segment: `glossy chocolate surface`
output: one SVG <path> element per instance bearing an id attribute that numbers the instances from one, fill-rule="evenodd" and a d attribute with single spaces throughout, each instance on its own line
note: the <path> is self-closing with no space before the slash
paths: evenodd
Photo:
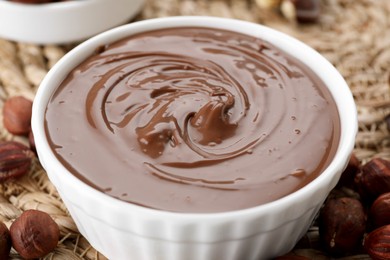
<path id="1" fill-rule="evenodd" d="M 48 139 L 58 159 L 76 176 L 88 184 L 114 197 L 136 204 L 157 209 L 179 212 L 220 212 L 248 208 L 269 202 L 291 193 L 304 186 L 318 176 L 332 160 L 338 145 L 340 128 L 336 106 L 325 86 L 309 69 L 271 45 L 259 39 L 228 31 L 200 28 L 174 28 L 137 34 L 100 49 L 71 72 L 52 97 L 46 111 L 46 127 Z"/>

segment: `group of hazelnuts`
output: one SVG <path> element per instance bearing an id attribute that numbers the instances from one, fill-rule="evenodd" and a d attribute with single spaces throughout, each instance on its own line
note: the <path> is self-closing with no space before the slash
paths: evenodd
<path id="1" fill-rule="evenodd" d="M 342 255 L 356 253 L 368 253 L 372 259 L 390 259 L 390 161 L 380 158 L 373 158 L 362 166 L 356 157 L 353 154 L 349 163 L 342 175 L 336 189 L 347 192 L 331 194 L 325 204 L 320 213 L 319 220 L 319 226 L 320 238 L 325 249 L 333 255 Z"/>
<path id="2" fill-rule="evenodd" d="M 29 144 L 25 144 L 15 141 L 4 141 L 0 143 L 0 183 L 13 181 L 25 175 L 30 171 L 33 160 L 35 156 L 35 144 L 31 129 L 32 101 L 22 96 L 15 96 L 7 99 L 4 103 L 2 111 L 3 125 L 8 132 L 16 136 L 23 136 L 27 137 Z M 22 258 L 26 259 L 33 259 L 43 257 L 54 250 L 57 246 L 60 236 L 60 232 L 59 227 L 49 214 L 38 210 L 31 209 L 25 211 L 13 221 L 9 228 L 2 222 L 0 222 L 0 259 L 8 259 L 10 254 L 11 246 L 15 249 Z"/>
<path id="3" fill-rule="evenodd" d="M 330 194 L 321 209 L 316 222 L 319 228 L 319 240 L 321 248 L 328 255 L 334 257 L 342 257 L 361 254 L 367 254 L 374 260 L 381 260 L 390 259 L 390 161 L 382 158 L 374 158 L 362 165 L 355 155 L 353 154 L 336 187 Z M 290 253 L 276 259 L 279 260 L 290 259 L 309 260 L 309 258 Z"/>

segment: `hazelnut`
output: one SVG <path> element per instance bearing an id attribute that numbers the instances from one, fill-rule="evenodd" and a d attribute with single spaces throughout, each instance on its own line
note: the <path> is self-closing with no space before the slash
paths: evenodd
<path id="1" fill-rule="evenodd" d="M 366 217 L 363 206 L 359 200 L 352 198 L 344 197 L 342 198 L 330 199 L 325 204 L 320 213 L 319 220 L 319 234 L 321 243 L 326 251 L 333 255 L 343 255 L 355 252 L 360 248 L 366 225 Z"/>
<path id="2" fill-rule="evenodd" d="M 354 181 L 355 177 L 359 171 L 360 169 L 360 162 L 357 157 L 353 154 L 351 154 L 350 159 L 346 168 L 343 172 L 337 185 L 339 187 L 343 187 L 353 188 L 354 186 Z"/>
<path id="3" fill-rule="evenodd" d="M 387 225 L 376 229 L 368 234 L 365 239 L 364 243 L 364 247 L 368 255 L 374 260 L 381 260 L 390 259 L 390 225 Z"/>
<path id="4" fill-rule="evenodd" d="M 6 100 L 4 104 L 3 111 L 3 119 L 4 127 L 11 133 L 15 135 L 26 135 L 30 132 L 32 109 L 32 101 L 25 98 L 21 96 L 15 96 Z"/>
<path id="5" fill-rule="evenodd" d="M 282 13 L 287 19 L 297 21 L 300 23 L 310 23 L 315 22 L 318 18 L 320 14 L 320 0 L 283 0 L 280 8 Z"/>
<path id="6" fill-rule="evenodd" d="M 5 181 L 9 179 L 13 179 L 18 178 L 24 175 L 29 172 L 34 154 L 32 152 L 28 147 L 20 143 L 13 141 L 7 141 L 0 143 L 0 182 Z"/>
<path id="7" fill-rule="evenodd" d="M 13 247 L 24 259 L 32 259 L 42 257 L 54 250 L 58 243 L 60 234 L 58 225 L 54 221 L 47 213 L 36 210 L 27 210 L 13 222 L 10 228 L 10 233 Z"/>
<path id="8" fill-rule="evenodd" d="M 380 227 L 386 225 L 390 225 L 390 192 L 381 195 L 375 200 L 370 209 L 370 214 L 369 216 L 371 221 L 370 221 L 374 228 Z"/>
<path id="9" fill-rule="evenodd" d="M 0 222 L 0 259 L 8 259 L 11 247 L 11 242 L 10 233 L 6 225 L 2 222 Z"/>
<path id="10" fill-rule="evenodd" d="M 374 158 L 365 164 L 355 178 L 356 185 L 361 196 L 367 200 L 372 201 L 382 194 L 390 191 L 390 161 L 380 158 Z"/>

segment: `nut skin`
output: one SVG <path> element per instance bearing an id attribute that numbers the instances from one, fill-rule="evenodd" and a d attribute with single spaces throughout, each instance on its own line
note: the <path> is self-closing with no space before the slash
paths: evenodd
<path id="1" fill-rule="evenodd" d="M 313 23 L 317 21 L 320 14 L 320 0 L 283 0 L 281 4 L 281 11 L 284 16 L 290 20 L 295 20 L 301 23 Z"/>
<path id="2" fill-rule="evenodd" d="M 373 227 L 376 228 L 387 225 L 390 225 L 390 192 L 381 195 L 375 200 L 370 209 L 369 215 L 370 221 Z"/>
<path id="3" fill-rule="evenodd" d="M 368 255 L 374 260 L 386 260 L 390 259 L 390 225 L 386 225 L 374 230 L 374 231 L 370 232 L 365 238 L 364 247 Z"/>
<path id="4" fill-rule="evenodd" d="M 24 259 L 31 259 L 43 257 L 55 249 L 58 243 L 60 234 L 58 225 L 54 221 L 47 213 L 36 210 L 27 210 L 20 215 L 12 224 L 10 228 L 10 233 L 13 247 Z"/>
<path id="5" fill-rule="evenodd" d="M 343 197 L 341 198 L 329 199 L 321 210 L 319 218 L 319 227 L 320 241 L 325 250 L 332 255 L 339 256 L 350 254 L 360 249 L 365 231 L 366 225 L 366 217 L 363 206 L 359 200 L 353 198 Z"/>
<path id="6" fill-rule="evenodd" d="M 351 154 L 350 159 L 346 168 L 343 172 L 337 185 L 337 187 L 345 187 L 353 189 L 355 185 L 354 180 L 361 167 L 361 164 L 359 160 L 355 155 L 356 154 Z"/>
<path id="7" fill-rule="evenodd" d="M 356 185 L 359 193 L 366 201 L 371 202 L 383 193 L 390 192 L 390 161 L 386 160 L 382 158 L 373 158 L 363 166 L 360 172 L 356 175 L 355 180 Z"/>
<path id="8" fill-rule="evenodd" d="M 34 156 L 33 152 L 26 146 L 20 143 L 13 141 L 7 141 L 0 143 L 0 182 L 6 181 L 10 179 L 15 179 L 20 177 L 24 175 L 29 172 L 32 163 L 32 159 Z"/>
<path id="9" fill-rule="evenodd" d="M 10 233 L 6 225 L 2 222 L 0 222 L 0 259 L 8 259 L 12 244 L 11 245 L 11 240 Z"/>
<path id="10" fill-rule="evenodd" d="M 21 96 L 15 96 L 7 99 L 4 104 L 3 111 L 3 119 L 4 127 L 11 133 L 15 135 L 26 135 L 29 133 L 31 126 L 32 104 L 32 101 L 25 98 Z"/>

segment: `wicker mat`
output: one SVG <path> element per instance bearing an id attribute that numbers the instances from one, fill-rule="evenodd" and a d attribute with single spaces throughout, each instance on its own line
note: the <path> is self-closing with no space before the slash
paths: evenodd
<path id="1" fill-rule="evenodd" d="M 376 155 L 390 160 L 390 136 L 384 118 L 390 111 L 389 71 L 390 63 L 390 1 L 386 0 L 323 0 L 320 20 L 314 25 L 299 25 L 285 19 L 276 11 L 267 11 L 258 7 L 253 0 L 148 0 L 138 20 L 164 16 L 187 15 L 206 15 L 237 18 L 263 24 L 285 32 L 303 41 L 317 50 L 336 66 L 348 83 L 353 93 L 358 108 L 359 118 L 359 131 L 356 141 L 355 152 L 358 158 L 364 162 Z M 0 219 L 8 225 L 23 211 L 29 209 L 38 209 L 49 213 L 61 227 L 61 241 L 55 250 L 44 259 L 107 259 L 92 248 L 80 234 L 53 186 L 48 179 L 46 174 L 36 160 L 29 175 L 15 182 L 0 185 Z M 41 46 L 12 42 L 0 38 L 0 109 L 7 96 L 22 95 L 32 99 L 39 84 L 47 72 L 72 46 Z M 331 259 L 323 253 L 318 245 L 318 230 L 314 225 L 297 245 L 295 252 L 313 259 Z M 0 140 L 16 140 L 26 143 L 26 139 L 9 134 L 3 127 L 0 112 Z M 342 259 L 370 259 L 365 255 L 356 255 Z M 11 251 L 12 259 L 20 259 L 16 252 Z"/>

